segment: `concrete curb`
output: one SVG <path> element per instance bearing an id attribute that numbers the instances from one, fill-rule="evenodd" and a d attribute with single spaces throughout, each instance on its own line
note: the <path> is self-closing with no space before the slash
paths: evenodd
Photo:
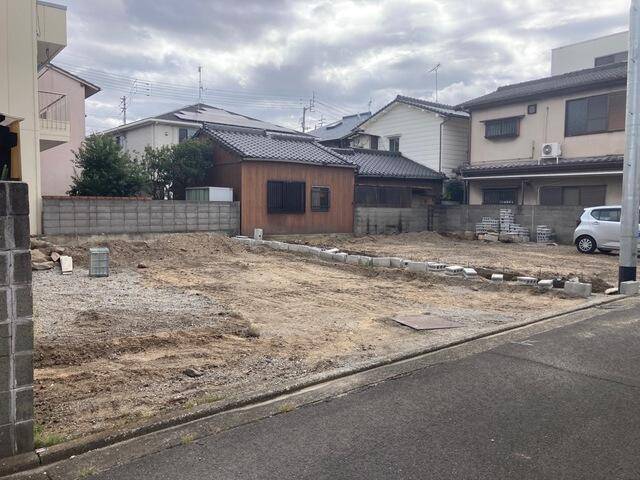
<path id="1" fill-rule="evenodd" d="M 152 421 L 133 425 L 124 430 L 103 432 L 77 439 L 42 450 L 0 460 L 0 477 L 16 474 L 12 479 L 42 478 L 58 478 L 42 475 L 41 468 L 94 450 L 111 446 L 149 434 L 172 429 L 188 423 L 236 410 L 245 410 L 249 407 L 258 407 L 263 403 L 332 381 L 436 352 L 484 338 L 515 330 L 537 323 L 629 298 L 619 295 L 594 300 L 578 306 L 519 322 L 501 326 L 491 330 L 473 334 L 442 344 L 389 355 L 370 361 L 349 369 L 339 369 L 317 374 L 309 378 L 279 388 L 214 407 L 205 406 L 195 411 L 181 411 L 158 417 Z M 28 472 L 31 468 L 39 471 Z"/>

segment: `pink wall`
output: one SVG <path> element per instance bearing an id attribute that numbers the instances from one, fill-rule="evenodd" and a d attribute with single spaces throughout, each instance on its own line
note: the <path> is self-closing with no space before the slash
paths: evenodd
<path id="1" fill-rule="evenodd" d="M 77 151 L 85 136 L 85 86 L 76 80 L 54 70 L 47 69 L 38 79 L 38 90 L 63 94 L 67 95 L 69 108 L 70 130 L 70 138 L 69 142 L 41 152 L 41 190 L 43 196 L 52 195 L 65 195 L 70 187 L 73 170 L 72 161 L 74 157 L 72 151 Z"/>

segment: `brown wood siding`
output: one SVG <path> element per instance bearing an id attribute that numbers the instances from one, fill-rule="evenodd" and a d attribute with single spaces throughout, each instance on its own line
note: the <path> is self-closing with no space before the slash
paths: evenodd
<path id="1" fill-rule="evenodd" d="M 232 153 L 214 144 L 212 145 L 213 157 L 213 168 L 208 172 L 205 186 L 224 187 L 229 187 L 233 188 L 233 197 L 234 201 L 240 201 L 242 193 L 241 189 L 242 185 L 241 174 L 241 162 L 239 156 Z"/>
<path id="2" fill-rule="evenodd" d="M 349 233 L 353 231 L 354 169 L 340 167 L 326 167 L 287 163 L 259 161 L 243 161 L 241 176 L 242 181 L 241 212 L 241 230 L 243 235 L 252 235 L 254 228 L 262 228 L 266 234 L 319 233 Z M 267 183 L 267 181 L 301 181 L 306 183 L 306 206 L 304 214 L 267 214 Z M 325 186 L 330 188 L 330 208 L 328 212 L 311 212 L 311 186 Z"/>
<path id="3" fill-rule="evenodd" d="M 442 180 L 411 179 L 389 178 L 359 177 L 356 177 L 356 185 L 385 186 L 411 187 L 426 189 L 433 193 L 434 196 L 439 196 L 442 192 Z"/>

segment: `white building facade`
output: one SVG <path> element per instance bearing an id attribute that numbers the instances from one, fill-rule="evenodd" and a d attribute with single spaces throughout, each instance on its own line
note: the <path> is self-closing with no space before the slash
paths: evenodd
<path id="1" fill-rule="evenodd" d="M 551 75 L 558 75 L 580 70 L 616 63 L 627 60 L 628 46 L 628 31 L 625 31 L 564 46 L 553 49 L 551 53 Z"/>

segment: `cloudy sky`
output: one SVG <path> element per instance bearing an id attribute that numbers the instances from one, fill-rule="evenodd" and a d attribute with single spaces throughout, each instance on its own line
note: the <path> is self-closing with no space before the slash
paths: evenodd
<path id="1" fill-rule="evenodd" d="M 198 66 L 203 66 L 203 102 L 288 126 L 300 126 L 302 108 L 315 94 L 315 106 L 307 125 L 330 122 L 345 114 L 378 109 L 399 93 L 433 100 L 436 80 L 429 69 L 439 63 L 439 101 L 454 104 L 494 90 L 497 86 L 549 75 L 550 48 L 627 29 L 628 0 L 516 0 L 123 0 L 55 0 L 68 6 L 68 46 L 53 62 L 100 85 L 104 90 L 87 101 L 87 128 L 94 132 L 121 124 L 120 96 L 129 97 L 128 121 L 169 111 L 198 101 Z"/>

